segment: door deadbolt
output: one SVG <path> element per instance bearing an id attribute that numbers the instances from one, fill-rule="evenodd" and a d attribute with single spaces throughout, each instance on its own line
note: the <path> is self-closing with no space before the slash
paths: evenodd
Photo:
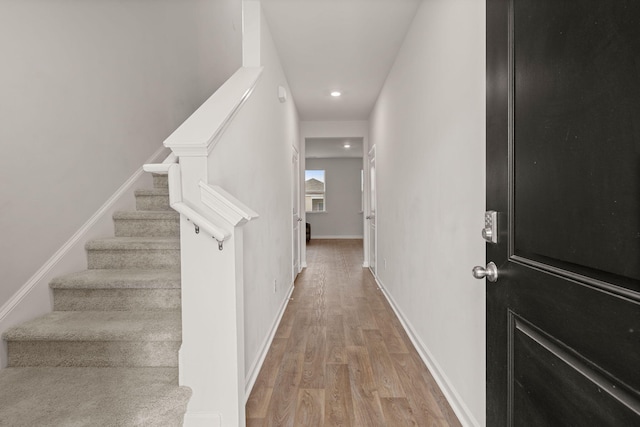
<path id="1" fill-rule="evenodd" d="M 498 213 L 495 211 L 486 211 L 484 217 L 485 221 L 485 226 L 482 230 L 482 236 L 488 243 L 498 244 Z"/>

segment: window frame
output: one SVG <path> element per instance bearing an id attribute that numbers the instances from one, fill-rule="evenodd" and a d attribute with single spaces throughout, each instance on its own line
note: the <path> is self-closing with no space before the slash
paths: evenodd
<path id="1" fill-rule="evenodd" d="M 326 173 L 326 169 L 305 169 L 305 213 L 310 213 L 314 214 L 319 213 L 327 213 L 327 196 Z M 306 183 L 311 179 L 315 179 L 323 184 L 323 193 L 308 193 L 306 188 L 307 184 Z M 319 179 L 314 176 L 308 178 L 308 172 L 322 172 L 322 177 L 323 178 Z M 316 200 L 321 200 L 322 210 L 314 210 L 313 207 L 314 201 L 318 201 Z M 308 207 L 311 207 L 311 210 L 308 210 Z"/>

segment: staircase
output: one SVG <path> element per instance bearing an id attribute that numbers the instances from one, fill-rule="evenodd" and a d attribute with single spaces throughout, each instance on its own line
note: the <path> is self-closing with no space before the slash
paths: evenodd
<path id="1" fill-rule="evenodd" d="M 55 279 L 50 285 L 53 291 L 54 311 L 44 316 L 9 329 L 2 335 L 8 346 L 8 367 L 0 371 L 0 426 L 180 426 L 192 391 L 178 385 L 178 353 L 181 343 L 181 313 L 179 215 L 170 208 L 166 176 L 154 175 L 154 189 L 136 191 L 136 211 L 114 213 L 115 237 L 91 241 L 86 244 L 88 270 Z"/>

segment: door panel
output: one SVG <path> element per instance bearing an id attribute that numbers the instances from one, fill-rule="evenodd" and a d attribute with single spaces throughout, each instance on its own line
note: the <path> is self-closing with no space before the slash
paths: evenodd
<path id="1" fill-rule="evenodd" d="M 292 163 L 292 235 L 293 265 L 292 270 L 293 282 L 301 270 L 300 266 L 301 252 L 301 226 L 302 219 L 300 215 L 300 172 L 299 155 L 297 149 L 293 146 Z"/>
<path id="2" fill-rule="evenodd" d="M 369 192 L 369 202 L 370 212 L 368 216 L 370 232 L 369 233 L 369 268 L 375 276 L 377 269 L 377 249 L 376 220 L 376 194 L 377 190 L 376 185 L 376 170 L 375 147 L 373 147 L 369 154 L 369 169 L 370 173 Z"/>
<path id="3" fill-rule="evenodd" d="M 521 319 L 513 321 L 515 327 L 513 331 L 514 383 L 513 424 L 517 426 L 535 425 L 544 426 L 613 426 L 632 425 L 637 422 L 637 414 L 629 408 L 633 403 L 626 405 L 622 402 L 634 399 L 615 387 L 604 375 L 599 375 L 582 360 L 576 357 L 569 349 L 559 346 L 554 339 L 541 333 Z"/>
<path id="4" fill-rule="evenodd" d="M 573 270 L 578 266 L 597 270 L 601 278 L 607 273 L 640 280 L 640 211 L 640 86 L 636 83 L 640 72 L 640 22 L 637 5 L 622 1 L 618 7 L 603 6 L 601 1 L 557 1 L 515 0 L 514 5 L 514 42 L 515 96 L 514 100 L 515 182 L 515 254 Z M 593 242 L 606 249 L 606 254 L 594 249 Z"/>
<path id="5" fill-rule="evenodd" d="M 584 425 L 613 426 L 640 425 L 640 315 L 640 77 L 640 3 L 627 1 L 487 0 L 487 208 L 499 211 L 499 243 L 487 245 L 487 260 L 497 263 L 499 275 L 497 283 L 487 283 L 487 425 L 545 426 Z"/>
<path id="6" fill-rule="evenodd" d="M 514 261 L 510 261 L 510 268 L 500 269 L 504 280 L 499 280 L 496 285 L 509 287 L 509 310 L 521 317 L 556 341 L 572 349 L 576 357 L 583 359 L 585 363 L 596 366 L 615 377 L 624 378 L 624 382 L 636 389 L 640 389 L 640 369 L 629 369 L 633 366 L 640 366 L 639 338 L 637 331 L 640 321 L 638 301 L 629 300 L 627 297 L 559 277 L 521 265 Z M 516 281 L 504 276 L 515 276 Z"/>

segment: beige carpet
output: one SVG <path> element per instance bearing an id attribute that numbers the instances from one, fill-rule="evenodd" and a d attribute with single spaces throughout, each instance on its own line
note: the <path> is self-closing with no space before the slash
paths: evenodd
<path id="1" fill-rule="evenodd" d="M 136 191 L 136 210 L 114 214 L 115 237 L 87 242 L 88 270 L 55 279 L 50 283 L 54 297 L 54 312 L 9 329 L 2 336 L 7 343 L 9 367 L 0 371 L 0 426 L 180 426 L 191 394 L 189 389 L 178 385 L 178 352 L 181 342 L 180 291 L 179 216 L 170 209 L 166 178 L 154 175 L 154 189 Z"/>

